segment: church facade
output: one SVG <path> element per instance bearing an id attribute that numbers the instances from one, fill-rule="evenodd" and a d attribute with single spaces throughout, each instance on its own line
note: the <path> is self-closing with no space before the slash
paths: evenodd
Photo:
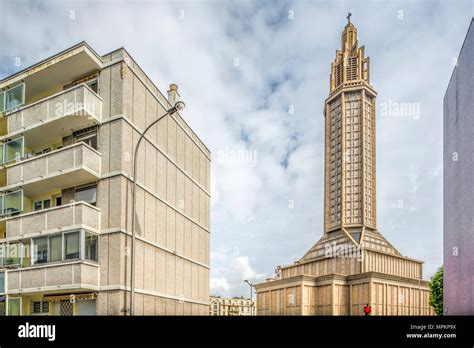
<path id="1" fill-rule="evenodd" d="M 324 233 L 318 242 L 300 259 L 293 264 L 277 268 L 275 277 L 256 285 L 257 297 L 257 315 L 364 315 L 367 311 L 372 315 L 434 315 L 429 303 L 429 283 L 422 279 L 422 261 L 402 256 L 376 228 L 376 126 L 375 103 L 377 94 L 370 83 L 370 59 L 364 55 L 364 47 L 359 47 L 356 27 L 351 23 L 349 14 L 348 23 L 343 30 L 341 50 L 337 50 L 335 61 L 331 64 L 330 93 L 325 102 L 325 156 Z"/>

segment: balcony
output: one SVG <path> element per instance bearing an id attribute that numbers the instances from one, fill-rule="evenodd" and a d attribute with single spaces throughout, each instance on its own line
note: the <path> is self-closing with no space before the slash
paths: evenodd
<path id="1" fill-rule="evenodd" d="M 11 241 L 12 239 L 17 240 L 36 236 L 47 233 L 51 233 L 68 230 L 83 228 L 87 229 L 91 231 L 98 232 L 100 228 L 100 218 L 101 214 L 100 209 L 85 202 L 76 202 L 64 205 L 7 218 L 4 220 L 5 224 L 6 237 Z"/>
<path id="2" fill-rule="evenodd" d="M 33 148 L 44 143 L 45 139 L 53 139 L 62 137 L 65 133 L 69 133 L 75 130 L 84 128 L 101 123 L 102 113 L 102 98 L 84 84 L 81 84 L 20 108 L 7 114 L 7 124 L 8 134 L 2 137 L 6 139 L 22 133 L 28 142 L 27 146 Z"/>
<path id="3" fill-rule="evenodd" d="M 17 294 L 30 294 L 38 292 L 51 291 L 49 292 L 69 290 L 98 290 L 99 284 L 99 265 L 91 262 L 83 261 L 75 261 L 67 263 L 48 264 L 11 270 L 6 271 L 6 288 L 8 295 Z"/>
<path id="4" fill-rule="evenodd" d="M 2 190 L 8 190 L 22 185 L 24 196 L 35 196 L 56 189 L 61 189 L 74 186 L 78 186 L 99 179 L 101 170 L 101 154 L 83 142 L 74 144 L 49 153 L 21 161 L 6 168 L 6 185 Z"/>

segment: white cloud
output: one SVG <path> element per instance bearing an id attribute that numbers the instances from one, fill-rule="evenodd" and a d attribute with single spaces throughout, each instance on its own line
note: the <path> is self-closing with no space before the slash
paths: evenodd
<path id="1" fill-rule="evenodd" d="M 252 283 L 257 283 L 263 281 L 265 276 L 264 274 L 257 274 L 251 264 L 250 258 L 247 256 L 241 256 L 239 248 L 235 248 L 227 253 L 214 251 L 210 254 L 214 262 L 218 263 L 222 266 L 212 268 L 213 277 L 211 279 L 211 294 L 213 294 L 227 297 L 244 295 L 249 296 L 250 289 L 248 284 L 243 281 L 247 280 Z"/>
<path id="2" fill-rule="evenodd" d="M 230 290 L 230 286 L 226 279 L 223 277 L 215 277 L 210 279 L 210 291 L 211 295 L 228 294 Z"/>

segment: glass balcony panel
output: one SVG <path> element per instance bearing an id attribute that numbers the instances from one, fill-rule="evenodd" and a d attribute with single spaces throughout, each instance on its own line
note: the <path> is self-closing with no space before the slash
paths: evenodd
<path id="1" fill-rule="evenodd" d="M 71 232 L 73 233 L 68 233 L 64 235 L 64 254 L 65 260 L 75 259 L 79 258 L 79 232 Z"/>
<path id="2" fill-rule="evenodd" d="M 85 249 L 85 253 L 84 257 L 89 260 L 96 261 L 98 261 L 98 235 L 87 232 L 85 232 L 85 243 L 84 241 Z"/>
<path id="3" fill-rule="evenodd" d="M 23 192 L 24 191 L 21 190 L 17 191 L 5 194 L 2 198 L 3 202 L 2 213 L 3 215 L 11 213 L 15 213 L 19 212 L 23 210 Z"/>
<path id="4" fill-rule="evenodd" d="M 16 267 L 21 266 L 22 261 L 23 245 L 20 243 L 11 244 L 5 245 L 0 247 L 0 266 L 5 267 Z"/>
<path id="5" fill-rule="evenodd" d="M 5 110 L 5 92 L 1 92 L 0 95 L 0 113 L 3 113 Z"/>
<path id="6" fill-rule="evenodd" d="M 6 91 L 5 92 L 5 109 L 6 111 L 11 110 L 24 104 L 24 88 L 25 88 L 24 84 L 21 84 Z"/>
<path id="7" fill-rule="evenodd" d="M 62 235 L 54 235 L 56 236 L 51 236 L 49 239 L 49 244 L 50 256 L 49 261 L 52 262 L 61 261 L 62 259 Z"/>
<path id="8" fill-rule="evenodd" d="M 0 294 L 6 293 L 5 292 L 5 272 L 0 272 Z"/>
<path id="9" fill-rule="evenodd" d="M 48 261 L 48 237 L 39 237 L 41 238 L 37 238 L 33 239 L 32 248 L 33 246 L 33 254 L 34 258 L 33 263 L 36 264 L 47 263 Z"/>
<path id="10" fill-rule="evenodd" d="M 25 138 L 21 137 L 7 142 L 7 143 L 4 144 L 4 155 L 1 157 L 4 157 L 6 163 L 14 161 L 19 161 L 24 155 L 24 139 Z"/>

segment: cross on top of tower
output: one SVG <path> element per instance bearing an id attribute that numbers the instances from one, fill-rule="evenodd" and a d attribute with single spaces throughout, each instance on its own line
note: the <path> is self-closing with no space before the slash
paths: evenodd
<path id="1" fill-rule="evenodd" d="M 348 24 L 352 22 L 350 22 L 350 18 L 352 15 L 352 13 L 348 12 L 348 14 L 346 18 L 347 18 L 348 22 Z"/>

